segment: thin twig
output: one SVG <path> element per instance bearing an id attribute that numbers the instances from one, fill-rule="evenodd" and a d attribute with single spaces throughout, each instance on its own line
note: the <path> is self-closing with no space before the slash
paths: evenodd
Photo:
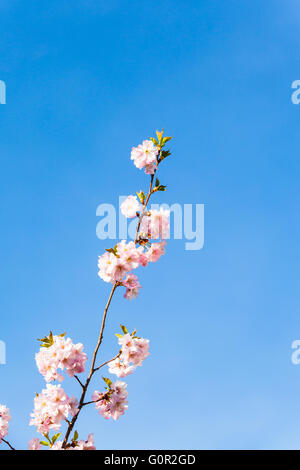
<path id="1" fill-rule="evenodd" d="M 106 318 L 109 307 L 113 296 L 116 289 L 119 284 L 116 282 L 113 286 L 107 303 L 103 314 L 101 328 L 95 350 L 94 350 L 92 362 L 89 374 L 84 386 L 79 403 L 78 407 L 78 411 L 71 421 L 68 427 L 63 443 L 62 447 L 65 448 L 67 444 L 69 437 L 76 422 L 84 402 L 85 395 L 86 395 L 89 384 L 94 373 L 94 369 L 95 363 L 97 357 L 98 351 L 102 342 L 105 325 Z"/>
<path id="2" fill-rule="evenodd" d="M 78 381 L 82 388 L 84 388 L 84 385 L 83 384 L 77 375 L 74 375 L 74 378 Z"/>
<path id="3" fill-rule="evenodd" d="M 2 437 L 2 441 L 6 444 L 8 445 L 11 450 L 16 450 L 8 441 L 3 438 Z"/>
<path id="4" fill-rule="evenodd" d="M 120 356 L 122 352 L 122 348 L 117 355 L 113 358 L 101 364 L 101 365 L 94 369 L 94 372 L 98 371 L 101 368 L 107 364 L 115 360 L 120 357 Z"/>

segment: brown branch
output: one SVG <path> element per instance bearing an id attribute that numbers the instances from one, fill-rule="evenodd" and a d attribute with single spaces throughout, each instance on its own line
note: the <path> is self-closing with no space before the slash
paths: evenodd
<path id="1" fill-rule="evenodd" d="M 62 447 L 65 449 L 70 435 L 77 420 L 84 402 L 88 387 L 92 377 L 95 371 L 94 366 L 95 368 L 95 362 L 97 357 L 98 351 L 102 342 L 106 319 L 108 310 L 113 296 L 116 289 L 119 284 L 115 283 L 113 286 L 107 303 L 103 314 L 101 327 L 96 347 L 94 351 L 93 356 L 92 362 L 89 374 L 87 379 L 84 385 L 78 407 L 78 411 L 71 421 L 68 427 L 63 443 Z"/>
<path id="2" fill-rule="evenodd" d="M 2 441 L 9 446 L 10 449 L 15 451 L 16 450 L 8 441 L 3 438 L 2 437 Z"/>
<path id="3" fill-rule="evenodd" d="M 94 369 L 94 372 L 98 371 L 101 368 L 107 364 L 115 360 L 120 357 L 120 356 L 122 352 L 122 350 L 120 350 L 118 354 L 113 358 L 101 364 L 101 365 Z"/>
<path id="4" fill-rule="evenodd" d="M 84 387 L 84 385 L 83 384 L 77 375 L 74 375 L 74 377 L 78 382 L 81 386 L 83 389 Z"/>

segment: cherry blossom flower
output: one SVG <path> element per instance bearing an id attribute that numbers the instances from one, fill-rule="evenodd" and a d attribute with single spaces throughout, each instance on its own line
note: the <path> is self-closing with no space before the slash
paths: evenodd
<path id="1" fill-rule="evenodd" d="M 124 201 L 121 205 L 120 208 L 123 215 L 128 218 L 132 218 L 136 217 L 136 213 L 140 211 L 141 210 L 141 206 L 137 199 L 137 196 L 134 196 L 130 195 Z"/>
<path id="2" fill-rule="evenodd" d="M 28 449 L 31 450 L 40 450 L 42 447 L 40 443 L 40 439 L 38 438 L 35 438 L 31 439 L 28 443 Z"/>
<path id="3" fill-rule="evenodd" d="M 165 239 L 169 237 L 170 229 L 169 221 L 170 211 L 160 208 L 160 210 L 151 210 L 149 215 L 143 217 L 141 224 L 141 232 L 145 233 L 149 239 L 159 239 L 157 238 Z"/>
<path id="4" fill-rule="evenodd" d="M 0 444 L 2 440 L 8 433 L 9 421 L 11 420 L 10 411 L 5 405 L 1 405 L 0 403 Z"/>
<path id="5" fill-rule="evenodd" d="M 126 399 L 128 395 L 128 393 L 126 389 L 127 385 L 125 382 L 119 381 L 114 382 L 116 383 L 112 383 L 108 392 L 100 393 L 99 391 L 95 391 L 92 396 L 92 400 L 95 402 L 95 406 L 98 411 L 100 415 L 104 416 L 105 419 L 110 419 L 117 420 L 120 416 L 124 414 L 126 409 L 128 408 L 128 403 Z"/>
<path id="6" fill-rule="evenodd" d="M 63 443 L 63 441 L 56 441 L 54 445 L 52 445 L 51 450 L 63 450 L 72 451 L 83 450 L 87 451 L 92 450 L 96 450 L 96 448 L 94 444 L 94 436 L 93 434 L 89 434 L 88 438 L 86 441 L 82 440 L 78 441 L 75 443 L 73 443 L 65 448 L 62 447 Z"/>
<path id="7" fill-rule="evenodd" d="M 61 387 L 61 385 L 55 385 L 47 384 L 46 388 L 39 394 L 37 394 L 34 400 L 34 410 L 31 416 L 30 425 L 34 425 L 37 426 L 37 431 L 41 433 L 48 433 L 50 429 L 56 430 L 60 428 L 62 420 L 65 420 L 70 413 L 73 417 L 78 412 L 76 399 L 73 397 L 69 398 Z"/>
<path id="8" fill-rule="evenodd" d="M 150 248 L 147 252 L 147 257 L 149 262 L 157 262 L 161 256 L 165 253 L 165 247 L 166 243 L 165 241 L 161 241 L 163 242 L 153 243 Z"/>
<path id="9" fill-rule="evenodd" d="M 141 366 L 145 358 L 149 356 L 149 341 L 148 339 L 133 337 L 127 333 L 119 338 L 118 342 L 122 346 L 122 350 L 121 357 L 125 364 L 128 364 L 132 362 L 134 366 Z"/>
<path id="10" fill-rule="evenodd" d="M 142 144 L 138 145 L 138 147 L 133 147 L 131 154 L 131 160 L 133 160 L 136 167 L 140 169 L 145 168 L 147 174 L 153 174 L 157 167 L 157 163 L 156 159 L 158 152 L 158 148 L 154 145 L 152 141 L 148 140 L 144 140 Z"/>
<path id="11" fill-rule="evenodd" d="M 109 372 L 121 378 L 125 377 L 130 374 L 135 370 L 135 366 L 131 365 L 128 364 L 130 363 L 126 363 L 121 359 L 123 358 L 118 358 L 109 363 Z"/>
<path id="12" fill-rule="evenodd" d="M 37 366 L 40 372 L 45 378 L 46 382 L 50 382 L 54 380 L 62 381 L 65 378 L 56 371 L 59 369 L 65 369 L 67 374 L 71 377 L 84 371 L 87 358 L 86 354 L 83 351 L 83 345 L 80 343 L 74 344 L 70 338 L 65 338 L 62 336 L 53 336 L 53 344 L 49 347 L 42 347 L 35 357 Z"/>

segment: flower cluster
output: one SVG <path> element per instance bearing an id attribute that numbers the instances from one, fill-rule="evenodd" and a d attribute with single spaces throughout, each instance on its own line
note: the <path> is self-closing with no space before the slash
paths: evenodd
<path id="1" fill-rule="evenodd" d="M 102 393 L 98 391 L 95 391 L 92 396 L 92 400 L 95 402 L 95 406 L 99 413 L 101 415 L 108 419 L 112 418 L 113 420 L 117 420 L 125 411 L 128 407 L 127 397 L 128 393 L 126 389 L 128 385 L 124 382 L 120 381 L 113 383 L 108 379 L 105 379 L 106 383 L 108 384 L 107 391 Z"/>
<path id="2" fill-rule="evenodd" d="M 157 168 L 157 156 L 159 151 L 157 147 L 155 146 L 151 140 L 144 140 L 142 144 L 132 148 L 131 156 L 131 160 L 133 160 L 136 167 L 139 169 L 145 168 L 145 174 L 153 174 Z"/>
<path id="3" fill-rule="evenodd" d="M 65 338 L 64 335 L 54 336 L 50 333 L 49 337 L 40 340 L 44 343 L 35 357 L 37 366 L 40 373 L 45 377 L 46 383 L 55 380 L 63 381 L 63 376 L 58 373 L 58 369 L 65 369 L 67 374 L 72 377 L 76 374 L 83 372 L 85 367 L 85 362 L 87 361 L 87 357 L 83 350 L 83 345 L 80 343 L 74 344 L 70 338 Z"/>
<path id="4" fill-rule="evenodd" d="M 149 340 L 147 339 L 136 337 L 134 332 L 130 335 L 127 331 L 126 328 L 122 326 L 123 331 L 127 332 L 123 335 L 118 335 L 119 337 L 118 341 L 121 346 L 121 353 L 119 357 L 113 361 L 109 362 L 109 372 L 118 376 L 119 377 L 124 377 L 130 374 L 134 371 L 137 366 L 141 366 L 143 361 L 149 356 Z"/>
<path id="5" fill-rule="evenodd" d="M 146 266 L 150 262 L 156 262 L 165 251 L 165 242 L 159 242 L 151 245 L 149 249 L 145 250 L 143 246 L 137 247 L 133 241 L 127 242 L 123 240 L 113 248 L 108 250 L 104 254 L 99 257 L 98 264 L 99 271 L 98 274 L 104 281 L 113 283 L 118 282 L 126 287 L 125 299 L 130 299 L 137 296 L 140 288 L 141 287 L 136 276 L 132 274 L 127 275 L 130 271 L 139 267 L 140 266 Z"/>
<path id="6" fill-rule="evenodd" d="M 34 410 L 31 416 L 30 425 L 36 425 L 38 433 L 48 433 L 50 429 L 56 430 L 60 428 L 62 420 L 65 420 L 70 413 L 73 417 L 78 411 L 77 407 L 78 403 L 75 397 L 69 398 L 61 387 L 60 385 L 47 384 L 46 388 L 39 394 L 37 394 L 34 400 Z"/>
<path id="7" fill-rule="evenodd" d="M 94 438 L 93 434 L 89 434 L 88 438 L 86 441 L 82 440 L 77 441 L 73 440 L 71 444 L 64 449 L 62 446 L 63 445 L 63 441 L 56 440 L 54 444 L 49 446 L 51 450 L 96 450 L 96 448 L 94 444 Z M 39 438 L 33 438 L 33 439 L 29 441 L 28 446 L 29 450 L 41 450 L 42 446 L 40 441 Z"/>
<path id="8" fill-rule="evenodd" d="M 0 404 L 0 444 L 2 440 L 8 433 L 8 430 L 9 422 L 11 419 L 10 413 L 8 408 L 5 406 Z"/>

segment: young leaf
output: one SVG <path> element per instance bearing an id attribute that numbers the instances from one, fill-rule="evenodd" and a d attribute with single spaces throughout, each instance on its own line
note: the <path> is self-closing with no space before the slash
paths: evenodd
<path id="1" fill-rule="evenodd" d="M 150 139 L 156 147 L 157 145 L 158 147 L 158 142 L 155 138 L 151 137 L 150 138 Z"/>
<path id="2" fill-rule="evenodd" d="M 40 444 L 45 446 L 49 446 L 49 443 L 45 441 L 40 441 Z"/>
<path id="3" fill-rule="evenodd" d="M 52 445 L 55 444 L 55 443 L 60 436 L 61 434 L 62 433 L 59 433 L 55 434 L 52 438 Z"/>
<path id="4" fill-rule="evenodd" d="M 160 145 L 161 145 L 162 141 L 162 138 L 164 130 L 163 128 L 161 132 L 157 131 L 156 132 L 157 137 Z"/>
<path id="5" fill-rule="evenodd" d="M 79 436 L 78 435 L 77 429 L 76 431 L 75 429 L 74 435 L 72 441 L 77 441 Z"/>
<path id="6" fill-rule="evenodd" d="M 102 377 L 105 382 L 108 386 L 110 388 L 111 388 L 112 382 L 109 378 L 103 377 Z"/>
<path id="7" fill-rule="evenodd" d="M 146 196 L 142 190 L 139 192 L 137 192 L 137 195 L 141 203 L 144 204 L 144 202 L 146 198 Z"/>
<path id="8" fill-rule="evenodd" d="M 127 334 L 128 332 L 127 328 L 123 325 L 120 325 L 121 328 L 124 334 Z"/>
<path id="9" fill-rule="evenodd" d="M 172 139 L 174 137 L 168 136 L 170 137 L 165 137 L 162 139 L 162 143 L 161 141 L 162 146 L 166 144 L 164 143 L 166 143 Z"/>

